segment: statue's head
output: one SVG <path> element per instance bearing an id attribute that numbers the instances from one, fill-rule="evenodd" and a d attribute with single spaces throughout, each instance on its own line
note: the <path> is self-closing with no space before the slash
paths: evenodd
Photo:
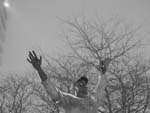
<path id="1" fill-rule="evenodd" d="M 88 89 L 87 85 L 88 83 L 88 78 L 85 76 L 83 76 L 77 80 L 74 84 L 74 87 L 76 94 L 77 97 L 82 98 L 86 97 L 88 94 Z"/>

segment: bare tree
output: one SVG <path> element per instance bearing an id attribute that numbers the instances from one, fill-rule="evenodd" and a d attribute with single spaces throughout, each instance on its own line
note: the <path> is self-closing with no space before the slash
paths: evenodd
<path id="1" fill-rule="evenodd" d="M 5 113 L 5 103 L 6 97 L 5 93 L 4 93 L 6 89 L 4 87 L 0 87 L 0 113 Z"/>
<path id="2" fill-rule="evenodd" d="M 127 58 L 130 56 L 130 52 L 135 48 L 139 46 L 140 46 L 140 41 L 135 39 L 139 36 L 136 34 L 139 28 L 135 28 L 127 26 L 121 22 L 119 21 L 113 20 L 102 23 L 95 22 L 91 23 L 88 21 L 75 19 L 74 21 L 66 21 L 67 25 L 69 25 L 70 29 L 69 28 L 70 32 L 67 35 L 68 42 L 72 50 L 73 54 L 71 54 L 66 57 L 64 57 L 60 59 L 51 59 L 55 62 L 50 62 L 45 56 L 45 59 L 48 65 L 45 68 L 45 70 L 58 87 L 62 90 L 70 93 L 73 90 L 69 88 L 79 76 L 86 75 L 90 78 L 92 82 L 90 84 L 90 89 L 95 89 L 93 90 L 89 90 L 92 95 L 96 93 L 97 104 L 105 109 L 107 105 L 108 110 L 109 109 L 108 113 L 114 113 L 114 109 L 112 107 L 112 96 L 110 93 L 110 86 L 109 75 L 114 76 L 112 73 L 107 73 L 103 76 L 99 73 L 103 73 L 102 70 L 104 62 L 107 66 L 108 65 L 107 61 L 111 62 L 111 64 L 110 69 L 115 68 L 114 64 L 119 61 L 123 62 L 122 58 Z M 120 101 L 118 96 L 113 96 L 113 97 L 115 101 Z M 121 98 L 123 103 L 122 103 L 124 106 L 124 96 L 122 95 L 123 97 Z M 127 88 L 121 88 L 123 89 L 122 94 L 125 94 L 124 91 Z M 120 71 L 119 68 L 116 68 L 117 72 Z M 107 67 L 107 68 L 108 69 L 104 70 L 109 72 L 109 68 Z M 121 109 L 125 109 L 123 105 Z M 126 112 L 125 110 L 123 111 L 120 112 Z"/>
<path id="3" fill-rule="evenodd" d="M 11 77 L 7 77 L 9 78 L 4 79 L 3 84 L 1 84 L 1 88 L 2 92 L 0 96 L 1 96 L 1 112 L 4 113 L 8 112 L 11 113 L 25 113 L 30 109 L 31 105 L 31 101 L 32 101 L 30 97 L 31 97 L 32 93 L 31 81 L 25 77 L 18 77 L 20 76 L 16 77 L 12 76 Z"/>
<path id="4" fill-rule="evenodd" d="M 98 66 L 100 65 L 101 61 L 107 58 L 115 59 L 121 56 L 125 56 L 129 54 L 128 53 L 136 47 L 140 46 L 140 41 L 142 40 L 138 40 L 138 36 L 137 35 L 139 27 L 135 28 L 132 26 L 128 26 L 124 23 L 118 20 L 110 19 L 109 21 L 101 23 L 97 22 L 98 21 L 91 22 L 81 19 L 74 19 L 74 21 L 66 21 L 70 28 L 70 32 L 67 35 L 68 42 L 75 56 L 72 56 L 78 58 L 87 64 L 93 65 L 94 66 L 99 70 Z"/>
<path id="5" fill-rule="evenodd" d="M 88 21 L 75 19 L 74 21 L 66 21 L 67 25 L 69 25 L 71 29 L 67 36 L 68 42 L 72 50 L 73 54 L 71 54 L 66 57 L 62 57 L 59 59 L 50 59 L 54 62 L 52 62 L 45 56 L 45 60 L 48 64 L 44 68 L 45 71 L 57 86 L 63 91 L 74 94 L 73 90 L 71 86 L 80 76 L 84 75 L 88 76 L 89 80 L 89 91 L 92 96 L 96 96 L 97 101 L 97 105 L 102 107 L 103 109 L 99 109 L 99 112 L 104 113 L 145 113 L 149 105 L 149 86 L 147 76 L 149 68 L 148 66 L 139 62 L 135 62 L 131 64 L 126 59 L 130 57 L 130 52 L 139 45 L 139 39 L 137 42 L 135 39 L 137 35 L 136 34 L 137 29 L 133 29 L 132 27 L 128 27 L 120 22 L 113 21 L 109 21 L 102 23 L 95 22 L 91 23 Z M 11 77 L 6 79 L 0 90 L 0 109 L 2 113 L 8 112 L 17 113 L 24 113 L 28 112 L 39 113 L 59 113 L 58 107 L 51 99 L 47 94 L 41 85 L 38 84 L 34 81 L 30 81 L 26 78 L 17 78 Z M 103 73 L 102 67 L 103 65 L 107 65 Z M 108 67 L 109 62 L 111 64 L 109 68 Z"/>
<path id="6" fill-rule="evenodd" d="M 99 112 L 104 113 L 146 113 L 146 109 L 148 108 L 149 104 L 149 85 L 147 79 L 147 73 L 149 70 L 149 66 L 142 64 L 139 62 L 133 62 L 134 59 L 127 61 L 128 58 L 130 58 L 132 50 L 141 45 L 140 44 L 138 39 L 136 39 L 139 36 L 137 34 L 138 28 L 129 27 L 119 21 L 108 21 L 103 23 L 99 23 L 95 22 L 91 23 L 88 21 L 75 19 L 74 21 L 66 21 L 67 25 L 69 25 L 71 29 L 67 37 L 68 41 L 73 53 L 67 56 L 60 59 L 53 59 L 52 58 L 53 62 L 49 62 L 51 61 L 45 57 L 45 59 L 48 65 L 44 67 L 45 71 L 53 81 L 61 90 L 66 92 L 73 93 L 70 87 L 79 76 L 86 75 L 92 81 L 89 85 L 90 89 L 89 91 L 91 95 L 96 95 L 97 105 L 103 108 L 103 111 L 100 107 Z M 40 113 L 55 112 L 59 112 L 58 108 L 45 93 L 41 87 L 41 86 L 34 87 L 35 95 L 41 100 L 42 100 L 40 104 L 34 104 Z M 102 72 L 103 65 L 107 65 L 106 71 Z M 109 68 L 108 67 L 109 61 L 111 64 Z M 130 62 L 129 61 L 133 61 L 131 65 Z"/>
<path id="7" fill-rule="evenodd" d="M 130 26 L 126 26 L 123 22 L 112 19 L 106 22 L 100 23 L 100 21 L 96 21 L 90 22 L 88 20 L 75 18 L 74 21 L 65 21 L 69 27 L 69 32 L 66 36 L 68 40 L 68 42 L 74 54 L 69 56 L 71 57 L 80 60 L 86 66 L 91 66 L 93 67 L 99 72 L 102 72 L 102 67 L 101 67 L 105 60 L 108 59 L 112 62 L 115 62 L 115 60 L 124 57 L 128 57 L 131 50 L 132 50 L 140 45 L 137 34 L 138 28 L 135 28 Z M 105 92 L 105 88 L 107 85 L 107 76 L 100 76 L 100 74 L 101 73 L 97 74 L 99 86 L 98 84 L 97 89 L 98 104 L 102 104 L 104 100 L 103 100 L 106 95 L 104 92 Z"/>
<path id="8" fill-rule="evenodd" d="M 63 56 L 65 57 L 57 58 L 58 59 L 54 58 L 50 58 L 50 61 L 49 59 L 45 57 L 44 59 L 46 60 L 47 64 L 44 68 L 45 71 L 49 76 L 50 77 L 55 80 L 56 80 L 58 87 L 60 87 L 61 90 L 66 92 L 71 93 L 72 91 L 71 87 L 76 80 L 80 77 L 86 75 L 88 75 L 91 71 L 92 68 L 88 66 L 83 66 L 84 64 L 78 60 L 75 60 L 69 57 Z M 49 62 L 52 60 L 54 62 Z"/>
<path id="9" fill-rule="evenodd" d="M 149 106 L 150 98 L 149 92 L 150 93 L 149 87 L 150 89 L 149 79 L 148 74 L 149 76 L 149 64 L 143 63 L 134 59 L 130 60 L 124 59 L 124 60 L 117 62 L 112 66 L 114 66 L 113 69 L 110 70 L 110 74 L 111 76 L 109 81 L 109 85 L 107 86 L 105 90 L 106 92 L 106 100 L 104 106 L 107 110 L 106 109 L 105 113 L 146 113 L 147 109 Z"/>
<path id="10" fill-rule="evenodd" d="M 33 111 L 37 113 L 59 113 L 59 110 L 56 105 L 47 94 L 43 87 L 41 86 L 43 85 L 41 85 L 35 81 L 34 82 L 32 85 L 33 91 L 33 98 L 34 96 L 32 103 L 33 107 Z"/>

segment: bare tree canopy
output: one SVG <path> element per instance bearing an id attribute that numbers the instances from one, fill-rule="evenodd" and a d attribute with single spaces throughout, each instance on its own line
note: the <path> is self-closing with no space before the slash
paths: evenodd
<path id="1" fill-rule="evenodd" d="M 132 26 L 127 25 L 113 18 L 108 21 L 104 22 L 96 21 L 90 21 L 88 20 L 75 18 L 73 21 L 64 21 L 69 27 L 68 31 L 65 35 L 72 52 L 66 56 L 62 56 L 59 58 L 51 58 L 43 54 L 38 60 L 40 65 L 41 65 L 42 58 L 48 64 L 43 66 L 43 69 L 46 74 L 60 90 L 74 95 L 73 85 L 76 80 L 82 76 L 86 76 L 89 80 L 88 85 L 89 88 L 88 91 L 92 98 L 96 99 L 95 103 L 98 107 L 97 111 L 100 113 L 148 113 L 150 98 L 149 99 L 150 94 L 149 75 L 149 70 L 150 66 L 149 62 L 145 61 L 143 57 L 140 60 L 136 55 L 132 55 L 133 50 L 137 51 L 136 50 L 141 44 L 137 33 L 139 28 Z M 1 113 L 11 112 L 12 113 L 60 113 L 62 110 L 45 91 L 41 84 L 35 80 L 29 79 L 33 75 L 23 78 L 18 77 L 14 78 L 15 77 L 6 78 L 4 84 L 0 84 L 0 107 Z M 32 57 L 31 53 L 30 56 L 32 58 L 27 60 L 31 63 L 34 61 L 33 57 L 38 58 L 34 53 Z"/>

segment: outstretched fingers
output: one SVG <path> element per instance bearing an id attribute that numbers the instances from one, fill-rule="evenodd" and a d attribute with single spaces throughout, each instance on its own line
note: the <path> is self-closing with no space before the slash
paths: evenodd
<path id="1" fill-rule="evenodd" d="M 27 58 L 27 60 L 30 64 L 31 63 L 33 62 L 31 60 Z"/>
<path id="2" fill-rule="evenodd" d="M 31 63 L 35 60 L 35 57 L 31 51 L 29 51 L 29 56 L 28 54 L 29 58 L 27 58 L 27 60 L 30 64 Z"/>
<path id="3" fill-rule="evenodd" d="M 38 58 L 35 52 L 36 51 L 32 51 L 32 55 L 35 60 L 37 60 L 41 61 L 42 59 L 41 55 L 40 58 Z"/>
<path id="4" fill-rule="evenodd" d="M 42 62 L 42 56 L 39 57 L 41 58 L 38 58 L 36 53 L 34 52 L 36 51 L 29 51 L 29 54 L 27 60 L 29 63 L 34 63 L 32 62 L 38 61 Z"/>
<path id="5" fill-rule="evenodd" d="M 31 62 L 32 64 L 33 58 L 31 51 L 30 50 L 28 56 L 27 60 L 30 64 Z"/>
<path id="6" fill-rule="evenodd" d="M 38 59 L 37 55 L 36 55 L 35 51 L 32 51 L 32 56 L 33 54 L 34 58 Z"/>
<path id="7" fill-rule="evenodd" d="M 29 53 L 29 58 L 32 60 L 34 60 L 34 56 L 32 52 L 30 50 Z"/>

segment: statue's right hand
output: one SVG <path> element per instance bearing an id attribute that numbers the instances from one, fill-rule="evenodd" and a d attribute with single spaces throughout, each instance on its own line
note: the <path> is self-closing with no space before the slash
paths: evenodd
<path id="1" fill-rule="evenodd" d="M 41 67 L 42 59 L 41 55 L 39 59 L 34 51 L 30 52 L 32 51 L 29 51 L 29 55 L 28 56 L 27 61 L 32 64 L 33 67 L 37 70 L 39 70 Z"/>

